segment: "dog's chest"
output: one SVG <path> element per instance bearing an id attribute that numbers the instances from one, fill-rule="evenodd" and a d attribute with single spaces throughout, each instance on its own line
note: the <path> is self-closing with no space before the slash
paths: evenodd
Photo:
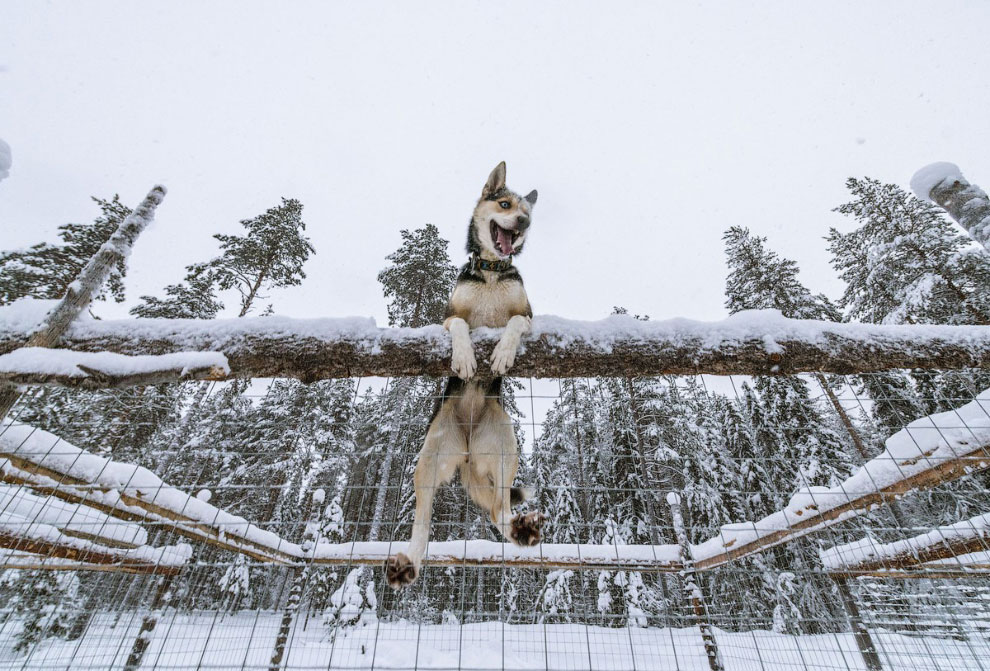
<path id="1" fill-rule="evenodd" d="M 528 300 L 521 281 L 495 281 L 493 282 L 461 282 L 456 286 L 451 299 L 452 313 L 466 320 L 470 328 L 485 327 L 497 328 L 505 326 L 513 315 L 526 315 L 529 311 Z"/>

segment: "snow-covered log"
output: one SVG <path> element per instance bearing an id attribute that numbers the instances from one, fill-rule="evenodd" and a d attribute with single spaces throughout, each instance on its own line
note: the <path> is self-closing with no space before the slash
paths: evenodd
<path id="1" fill-rule="evenodd" d="M 241 517 L 233 515 L 165 483 L 149 470 L 135 465 L 114 461 L 86 452 L 41 429 L 8 422 L 0 425 L 0 482 L 31 487 L 34 491 L 72 503 L 83 504 L 113 517 L 128 521 L 154 523 L 179 535 L 247 555 L 260 561 L 292 564 L 303 556 L 301 548 Z"/>
<path id="2" fill-rule="evenodd" d="M 0 381 L 28 385 L 53 385 L 83 389 L 101 389 L 198 380 L 217 380 L 226 378 L 230 373 L 226 358 L 218 352 L 187 352 L 159 355 L 139 355 L 133 356 L 103 352 L 79 352 L 57 349 L 25 347 L 0 356 Z"/>
<path id="3" fill-rule="evenodd" d="M 960 568 L 966 564 L 962 562 L 945 562 L 939 561 L 990 550 L 990 514 L 984 514 L 954 524 L 938 527 L 924 534 L 888 543 L 880 543 L 870 536 L 857 541 L 837 546 L 820 552 L 823 565 L 831 571 L 847 573 L 865 573 L 919 567 L 930 562 L 939 562 L 938 568 Z"/>
<path id="4" fill-rule="evenodd" d="M 86 540 L 67 536 L 54 527 L 46 524 L 35 524 L 28 526 L 0 522 L 0 547 L 18 553 L 25 553 L 103 566 L 108 570 L 116 570 L 145 573 L 176 573 L 191 558 L 192 548 L 186 544 L 156 548 L 145 546 L 129 549 L 112 548 Z"/>
<path id="5" fill-rule="evenodd" d="M 166 188 L 156 184 L 143 200 L 120 224 L 116 230 L 89 261 L 74 282 L 70 284 L 65 296 L 54 304 L 42 320 L 34 326 L 22 345 L 30 347 L 53 347 L 68 327 L 88 305 L 118 262 L 128 257 L 135 239 L 153 220 L 154 212 L 166 194 Z M 16 401 L 18 394 L 10 385 L 1 385 L 0 390 L 0 418 L 4 417 Z"/>
<path id="6" fill-rule="evenodd" d="M 784 318 L 777 310 L 743 311 L 721 321 L 704 322 L 681 319 L 642 322 L 626 315 L 615 315 L 599 321 L 578 321 L 549 316 L 537 316 L 512 369 L 513 375 L 535 377 L 614 376 L 650 376 L 670 374 L 757 375 L 808 372 L 851 374 L 901 368 L 946 369 L 990 366 L 990 326 L 911 326 L 851 324 Z M 310 381 L 328 378 L 367 376 L 450 375 L 450 339 L 443 327 L 379 328 L 368 318 L 299 319 L 271 316 L 220 320 L 76 320 L 63 335 L 59 346 L 86 352 L 106 351 L 131 355 L 205 351 L 222 352 L 228 359 L 231 377 L 287 377 Z M 38 301 L 23 300 L 0 309 L 0 355 L 27 344 L 35 320 L 45 307 Z M 477 329 L 472 335 L 479 363 L 488 358 L 501 332 L 491 329 Z"/>
<path id="7" fill-rule="evenodd" d="M 0 485 L 0 522 L 14 527 L 18 524 L 26 528 L 38 522 L 56 527 L 64 534 L 112 547 L 133 549 L 147 543 L 147 533 L 141 526 L 114 518 L 87 506 L 68 503 L 49 497 L 40 497 L 32 494 L 23 487 Z"/>
<path id="8" fill-rule="evenodd" d="M 58 558 L 42 555 L 4 549 L 0 549 L 0 570 L 8 569 L 27 570 L 120 572 L 129 573 L 154 573 L 158 569 L 141 566 L 99 563 Z M 171 567 L 166 567 L 161 570 L 167 571 L 176 570 Z"/>
<path id="9" fill-rule="evenodd" d="M 522 547 L 511 544 L 484 540 L 456 540 L 429 543 L 426 558 L 430 565 L 499 567 L 566 568 L 596 570 L 640 570 L 664 572 L 676 572 L 682 570 L 679 545 L 605 545 L 544 543 L 534 547 Z M 336 564 L 381 566 L 390 556 L 406 550 L 407 542 L 379 542 L 319 543 L 311 556 L 314 565 Z"/>
<path id="10" fill-rule="evenodd" d="M 911 180 L 912 189 L 919 198 L 938 204 L 958 223 L 965 229 L 974 240 L 990 252 L 990 199 L 984 191 L 967 180 L 955 164 L 941 162 L 928 165 L 918 171 Z"/>
<path id="11" fill-rule="evenodd" d="M 920 418 L 887 439 L 884 452 L 868 462 L 836 487 L 810 487 L 796 493 L 785 508 L 758 521 L 723 525 L 719 535 L 692 548 L 698 570 L 709 569 L 839 523 L 917 490 L 927 489 L 990 466 L 990 390 L 985 390 L 973 401 L 957 409 Z"/>

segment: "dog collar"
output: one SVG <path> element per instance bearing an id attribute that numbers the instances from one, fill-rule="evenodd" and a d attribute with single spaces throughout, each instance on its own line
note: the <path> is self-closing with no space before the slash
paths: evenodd
<path id="1" fill-rule="evenodd" d="M 472 257 L 472 269 L 480 271 L 503 272 L 509 270 L 512 266 L 512 262 L 511 257 L 504 260 L 491 261 L 476 255 Z"/>

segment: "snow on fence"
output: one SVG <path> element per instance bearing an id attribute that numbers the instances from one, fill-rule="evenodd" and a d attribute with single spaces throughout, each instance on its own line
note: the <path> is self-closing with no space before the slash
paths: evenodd
<path id="1" fill-rule="evenodd" d="M 49 496 L 90 507 L 106 515 L 130 521 L 152 522 L 169 527 L 176 534 L 245 554 L 259 560 L 279 563 L 294 562 L 303 556 L 298 545 L 288 542 L 240 517 L 232 515 L 169 485 L 145 468 L 115 461 L 86 452 L 39 428 L 9 423 L 0 426 L 0 479 L 7 483 L 28 486 Z"/>

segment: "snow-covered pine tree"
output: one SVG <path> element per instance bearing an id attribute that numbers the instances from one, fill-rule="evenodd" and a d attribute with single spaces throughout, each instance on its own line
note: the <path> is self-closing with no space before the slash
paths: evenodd
<path id="1" fill-rule="evenodd" d="M 240 296 L 240 316 L 247 315 L 262 292 L 272 289 L 299 285 L 306 276 L 302 266 L 315 250 L 304 233 L 305 224 L 302 220 L 302 203 L 295 199 L 282 198 L 282 203 L 253 218 L 240 222 L 246 231 L 244 235 L 217 234 L 213 237 L 220 242 L 221 254 L 206 266 L 222 290 L 236 289 Z"/>
<path id="2" fill-rule="evenodd" d="M 773 504 L 778 510 L 796 490 L 813 486 L 834 486 L 848 476 L 863 456 L 862 434 L 841 407 L 837 409 L 846 430 L 845 435 L 840 434 L 835 421 L 830 421 L 812 396 L 808 384 L 800 376 L 756 377 L 753 383 L 756 393 L 744 385 L 745 410 L 752 425 L 755 453 L 768 456 L 765 475 L 785 497 Z M 753 235 L 744 227 L 732 227 L 724 234 L 729 272 L 726 284 L 726 306 L 732 313 L 752 309 L 776 309 L 789 318 L 839 320 L 841 314 L 826 296 L 813 294 L 799 282 L 797 264 L 767 248 L 765 238 Z M 788 593 L 800 592 L 793 599 L 806 613 L 838 608 L 828 586 L 809 579 L 804 579 Z M 802 565 L 808 548 L 799 542 L 778 554 L 775 565 L 765 567 L 777 571 L 791 571 Z M 776 576 L 773 581 L 775 607 L 781 605 L 784 592 Z M 818 375 L 818 382 L 825 393 L 830 394 L 827 381 Z M 761 594 L 766 594 L 771 579 L 766 575 Z M 795 572 L 801 576 L 811 575 L 809 571 Z M 790 610 L 777 610 L 779 616 Z"/>
<path id="3" fill-rule="evenodd" d="M 321 543 L 337 544 L 346 541 L 346 522 L 342 505 L 344 493 L 343 489 L 338 489 L 329 502 L 321 511 L 316 522 L 318 528 L 313 536 Z M 330 605 L 330 596 L 340 587 L 340 570 L 334 566 L 325 566 L 311 568 L 311 576 L 307 593 L 308 604 L 311 611 L 322 611 Z"/>
<path id="4" fill-rule="evenodd" d="M 875 323 L 990 324 L 990 254 L 976 246 L 951 223 L 937 206 L 914 197 L 899 187 L 868 178 L 860 180 L 852 178 L 847 181 L 853 200 L 837 208 L 838 212 L 854 218 L 861 226 L 846 235 L 831 229 L 828 239 L 833 265 L 847 285 L 841 303 L 850 318 Z M 954 371 L 943 374 L 922 373 L 916 376 L 919 387 L 925 386 L 922 394 L 924 414 L 946 410 L 971 400 L 975 394 L 990 385 L 990 374 Z M 895 380 L 876 393 L 901 398 L 906 384 Z M 914 411 L 913 402 L 905 410 Z"/>
<path id="5" fill-rule="evenodd" d="M 561 379 L 561 390 L 544 419 L 542 432 L 534 442 L 531 461 L 537 508 L 551 512 L 543 529 L 543 541 L 551 543 L 575 543 L 592 542 L 592 533 L 587 524 L 586 512 L 593 504 L 588 479 L 592 475 L 585 469 L 592 463 L 587 456 L 598 444 L 595 401 L 588 382 L 580 378 Z M 572 613 L 573 594 L 592 594 L 596 585 L 585 572 L 553 571 L 547 575 L 534 605 L 549 621 L 568 621 L 586 616 L 587 612 Z M 596 489 L 602 486 L 602 482 L 596 482 Z"/>
<path id="6" fill-rule="evenodd" d="M 21 628 L 15 637 L 14 651 L 26 652 L 43 639 L 51 637 L 65 637 L 71 630 L 80 606 L 78 595 L 79 579 L 75 572 L 61 572 L 41 570 L 18 571 L 12 586 L 12 597 L 6 606 L 20 619 Z"/>
<path id="7" fill-rule="evenodd" d="M 111 200 L 93 198 L 101 212 L 92 223 L 84 224 L 69 223 L 58 227 L 59 244 L 39 243 L 25 249 L 0 252 L 0 306 L 23 297 L 46 299 L 60 299 L 90 259 L 109 238 L 131 211 L 115 194 Z M 126 273 L 126 264 L 121 260 L 115 267 L 95 300 L 110 298 L 118 302 L 124 301 L 123 279 Z"/>
<path id="8" fill-rule="evenodd" d="M 236 612 L 251 595 L 250 572 L 246 556 L 238 553 L 233 558 L 218 581 L 217 586 L 221 594 L 221 609 L 225 612 Z"/>
<path id="9" fill-rule="evenodd" d="M 777 445 L 784 449 L 776 463 L 785 463 L 796 471 L 791 474 L 773 474 L 777 483 L 791 482 L 793 489 L 817 485 L 833 485 L 849 475 L 855 460 L 849 447 L 825 419 L 817 404 L 813 402 L 807 383 L 798 376 L 756 378 L 755 385 L 766 412 L 762 417 L 764 425 L 758 428 L 768 446 Z M 781 257 L 765 246 L 766 238 L 752 235 L 746 228 L 732 227 L 724 234 L 729 272 L 726 284 L 726 306 L 731 313 L 754 309 L 776 309 L 789 318 L 838 320 L 840 315 L 836 307 L 822 294 L 814 295 L 797 280 L 798 269 L 796 262 Z"/>
<path id="10" fill-rule="evenodd" d="M 665 388 L 659 379 L 601 378 L 590 391 L 598 401 L 596 422 L 600 443 L 593 445 L 589 460 L 596 486 L 591 519 L 603 522 L 592 531 L 600 543 L 614 545 L 661 543 L 659 532 L 660 519 L 658 492 L 663 491 L 662 483 L 668 472 L 659 468 L 655 458 L 659 441 L 649 439 L 658 435 L 654 412 Z M 604 624 L 611 626 L 646 626 L 646 613 L 663 611 L 658 608 L 661 576 L 621 571 L 600 571 L 597 582 L 598 597 L 597 607 Z M 613 314 L 628 314 L 625 309 L 616 307 Z"/>

